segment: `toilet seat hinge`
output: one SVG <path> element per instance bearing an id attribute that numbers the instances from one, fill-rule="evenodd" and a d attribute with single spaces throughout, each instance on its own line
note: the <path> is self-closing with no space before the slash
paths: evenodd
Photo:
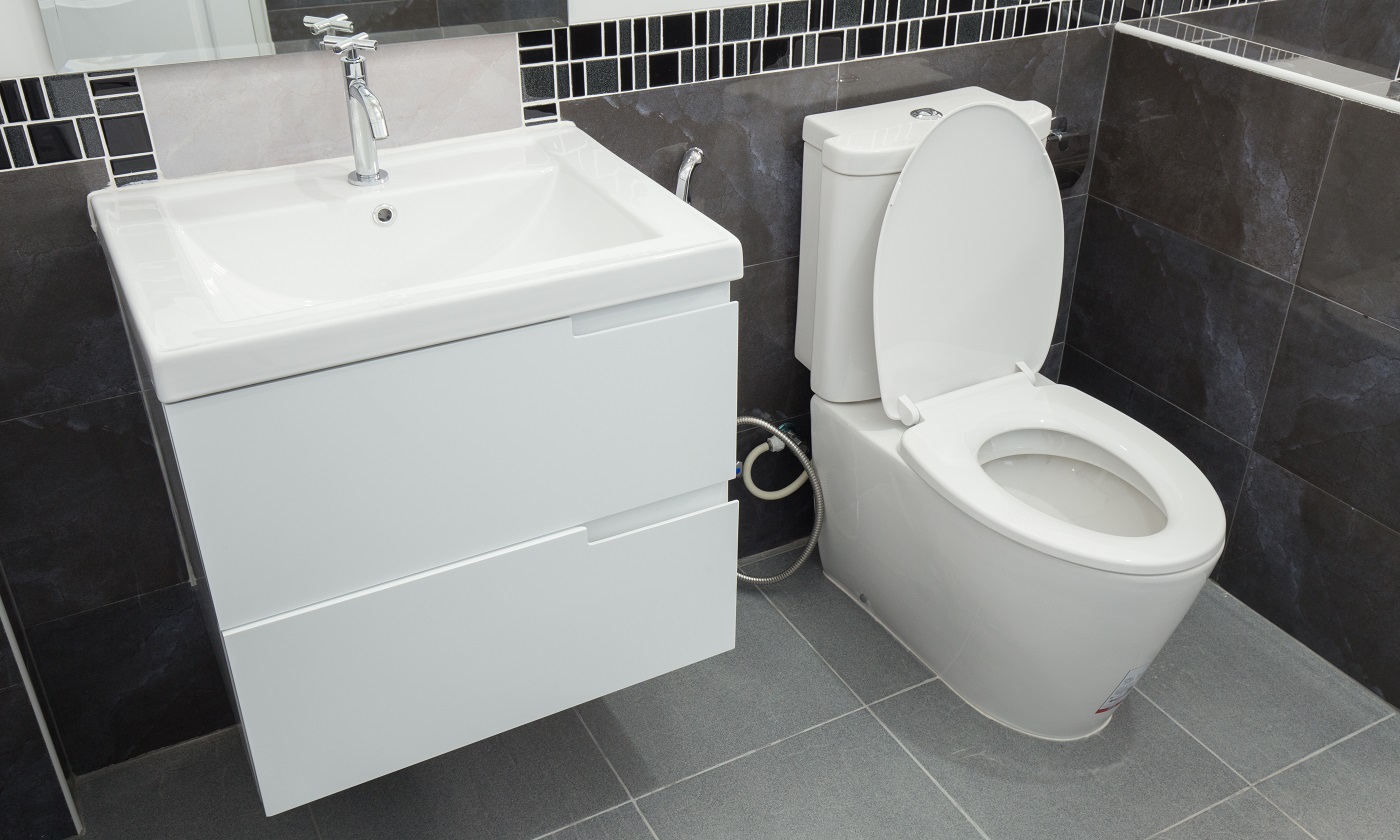
<path id="1" fill-rule="evenodd" d="M 1038 384 L 1038 380 L 1037 373 L 1033 371 L 1022 361 L 1016 362 L 1016 366 L 1029 380 L 1034 385 Z"/>
<path id="2" fill-rule="evenodd" d="M 897 403 L 899 418 L 905 426 L 910 427 L 917 425 L 922 419 L 921 413 L 917 405 L 905 395 L 902 395 L 898 398 Z"/>

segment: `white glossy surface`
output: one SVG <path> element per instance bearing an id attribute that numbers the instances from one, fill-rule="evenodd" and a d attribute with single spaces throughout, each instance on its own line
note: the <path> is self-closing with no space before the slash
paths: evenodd
<path id="1" fill-rule="evenodd" d="M 1150 663 L 1185 614 L 1215 564 L 1218 551 L 1190 569 L 1167 574 L 1123 574 L 1066 561 L 1014 540 L 968 515 L 933 488 L 900 457 L 899 445 L 907 430 L 885 416 L 878 401 L 836 405 L 814 397 L 812 404 L 813 444 L 826 501 L 827 518 L 820 545 L 825 572 L 904 643 L 969 704 L 1006 726 L 1046 739 L 1073 739 L 1091 734 L 1106 724 L 1111 713 L 1097 711 L 1129 671 Z M 998 489 L 1028 515 L 1044 516 Z"/>
<path id="2" fill-rule="evenodd" d="M 164 407 L 221 629 L 225 630 L 536 537 L 729 481 L 733 473 L 733 425 L 737 362 L 737 305 L 728 301 L 728 284 L 717 285 L 187 401 Z"/>
<path id="3" fill-rule="evenodd" d="M 881 396 L 887 416 L 897 419 L 900 396 L 916 402 L 1013 372 L 1018 362 L 1039 370 L 1050 346 L 1061 289 L 1064 227 L 1057 182 L 1042 141 L 1015 111 L 989 100 L 966 105 L 940 119 L 907 161 L 883 219 L 874 270 L 873 329 Z"/>
<path id="4" fill-rule="evenodd" d="M 735 628 L 734 561 L 738 503 L 725 503 L 725 485 L 712 487 L 707 505 L 607 539 L 592 539 L 584 528 L 574 528 L 222 634 L 265 811 L 272 815 L 733 648 Z"/>
<path id="5" fill-rule="evenodd" d="M 979 88 L 966 88 L 927 96 L 809 116 L 804 122 L 802 230 L 795 356 L 811 370 L 811 387 L 818 396 L 841 403 L 880 397 L 875 354 L 873 302 L 874 273 L 884 215 L 903 166 L 916 147 L 941 121 L 913 119 L 909 112 L 919 108 L 932 108 L 946 114 L 975 103 L 995 103 L 1021 116 L 1034 136 L 1043 136 L 1049 127 L 1050 109 L 1035 101 L 1018 102 Z M 925 250 L 918 272 L 921 280 L 944 269 L 943 258 L 927 247 L 927 229 L 921 227 L 914 247 Z M 1006 232 L 999 219 L 988 223 L 993 231 Z M 965 279 L 935 276 L 952 284 Z"/>
<path id="6" fill-rule="evenodd" d="M 741 277 L 738 240 L 567 123 L 393 150 L 380 154 L 391 180 L 382 188 L 356 188 L 345 183 L 345 159 L 100 191 L 90 196 L 90 209 L 112 264 L 161 401 L 166 403 Z M 398 216 L 391 226 L 376 225 L 374 209 L 393 204 Z"/>
<path id="7" fill-rule="evenodd" d="M 985 526 L 1029 547 L 1073 563 L 1125 574 L 1158 575 L 1194 568 L 1218 555 L 1223 546 L 1226 525 L 1223 510 L 1213 487 L 1195 465 L 1161 437 L 1129 417 L 1075 389 L 1051 383 L 1034 386 L 1020 373 L 918 404 L 925 419 L 905 433 L 898 448 L 906 463 L 946 499 Z M 1028 506 L 996 482 L 981 465 L 984 445 L 998 436 L 1021 430 L 1053 431 L 1090 444 L 1076 452 L 1081 460 L 1092 458 L 1157 503 L 1166 516 L 1166 527 L 1145 536 L 1121 536 L 1079 526 Z M 1046 435 L 1047 440 L 1024 439 L 1024 450 L 1038 454 L 1062 454 L 1065 442 Z M 1094 457 L 1096 449 L 1112 458 Z"/>
<path id="8" fill-rule="evenodd" d="M 1071 457 L 1043 452 L 1024 452 L 999 457 L 983 464 L 983 468 L 995 482 L 1018 500 L 1041 512 L 1081 528 L 1127 537 L 1140 537 L 1158 533 L 1166 523 L 1165 515 L 1148 497 L 1122 478 L 1098 465 Z"/>

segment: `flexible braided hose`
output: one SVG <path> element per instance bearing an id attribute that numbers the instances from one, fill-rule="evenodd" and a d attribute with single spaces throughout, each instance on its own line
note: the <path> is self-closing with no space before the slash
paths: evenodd
<path id="1" fill-rule="evenodd" d="M 774 425 L 764 420 L 750 416 L 739 416 L 735 422 L 740 426 L 750 425 L 758 427 L 779 438 L 799 461 L 810 481 L 812 491 L 815 514 L 813 527 L 807 542 L 797 559 L 785 570 L 773 576 L 761 577 L 750 576 L 740 572 L 736 575 L 740 581 L 755 585 L 767 585 L 779 583 L 796 573 L 815 551 L 824 519 L 824 498 L 814 464 L 791 437 Z"/>

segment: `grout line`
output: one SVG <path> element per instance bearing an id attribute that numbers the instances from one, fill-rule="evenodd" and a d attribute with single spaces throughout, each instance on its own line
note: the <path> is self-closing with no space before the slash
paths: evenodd
<path id="1" fill-rule="evenodd" d="M 841 719 L 862 711 L 863 707 L 857 707 L 834 717 L 750 750 L 707 768 L 651 790 L 636 797 L 638 801 L 752 755 L 817 729 Z"/>
<path id="2" fill-rule="evenodd" d="M 659 840 L 659 836 L 642 810 L 637 802 L 633 800 L 632 805 L 636 813 L 641 819 L 654 840 Z"/>
<path id="3" fill-rule="evenodd" d="M 1313 834 L 1296 819 L 1276 803 L 1265 793 L 1255 788 L 1251 788 L 1271 806 L 1284 816 L 1309 838 L 1312 840 L 1318 840 Z"/>
<path id="4" fill-rule="evenodd" d="M 1133 691 L 1145 700 L 1170 720 L 1184 732 L 1242 780 L 1246 786 L 1252 786 L 1252 782 L 1231 765 L 1174 717 L 1144 693 L 1138 687 L 1134 687 Z"/>
<path id="5" fill-rule="evenodd" d="M 626 807 L 631 802 L 623 802 L 601 811 L 591 814 L 580 819 L 557 828 L 536 837 L 535 840 L 544 840 L 544 838 L 552 837 L 562 832 L 580 825 L 593 819 L 612 812 Z"/>
<path id="6" fill-rule="evenodd" d="M 768 596 L 767 592 L 763 592 L 764 597 L 794 631 L 811 649 L 862 705 L 861 709 L 869 714 L 893 740 L 978 833 L 985 840 L 991 840 L 988 836 L 966 810 L 941 784 L 925 766 L 893 732 L 859 695 L 791 620 Z M 881 702 L 886 699 L 938 680 L 937 676 L 898 691 L 876 702 Z"/>
<path id="7" fill-rule="evenodd" d="M 959 812 L 984 840 L 990 840 L 989 836 L 954 797 L 944 788 L 927 768 L 893 732 L 883 720 L 871 709 L 867 707 L 866 711 L 873 717 L 894 741 L 945 797 Z"/>
<path id="8" fill-rule="evenodd" d="M 1174 823 L 1147 837 L 1146 840 L 1152 840 L 1216 808 L 1225 803 L 1237 798 L 1251 790 L 1251 786 L 1231 794 L 1223 799 L 1204 808 L 1189 816 Z"/>
<path id="9" fill-rule="evenodd" d="M 573 710 L 576 717 L 585 730 L 598 751 L 618 781 L 630 801 L 636 800 L 628 786 L 618 772 L 610 759 L 580 713 L 577 706 Z"/>
<path id="10" fill-rule="evenodd" d="M 320 829 L 315 814 L 314 806 L 315 802 L 307 804 L 307 812 L 312 824 L 313 832 L 318 840 L 325 840 L 324 835 Z"/>
<path id="11" fill-rule="evenodd" d="M 1263 777 L 1253 784 L 1261 784 L 1319 755 L 1396 716 L 1396 712 L 1392 712 L 1379 719 L 1277 770 Z"/>

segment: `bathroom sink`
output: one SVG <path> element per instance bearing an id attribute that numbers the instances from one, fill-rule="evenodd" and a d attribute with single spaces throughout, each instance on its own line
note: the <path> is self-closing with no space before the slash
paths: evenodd
<path id="1" fill-rule="evenodd" d="M 166 403 L 543 321 L 741 277 L 742 251 L 733 236 L 625 163 L 572 124 L 562 123 L 384 151 L 380 161 L 391 177 L 380 187 L 347 185 L 345 159 L 99 190 L 88 202 L 160 400 Z"/>

